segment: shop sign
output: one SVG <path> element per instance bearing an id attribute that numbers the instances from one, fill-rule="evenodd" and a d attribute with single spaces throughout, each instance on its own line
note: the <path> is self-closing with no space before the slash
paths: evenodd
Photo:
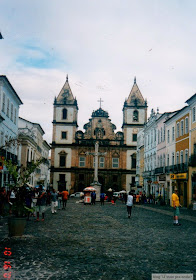
<path id="1" fill-rule="evenodd" d="M 170 174 L 170 179 L 174 180 L 177 179 L 187 179 L 187 173 L 180 173 L 178 174 Z"/>
<path id="2" fill-rule="evenodd" d="M 164 174 L 165 175 L 160 175 L 159 177 L 159 181 L 166 181 L 166 175 Z"/>

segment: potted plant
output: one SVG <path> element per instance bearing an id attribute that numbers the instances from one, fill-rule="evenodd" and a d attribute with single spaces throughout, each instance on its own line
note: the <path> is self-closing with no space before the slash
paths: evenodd
<path id="1" fill-rule="evenodd" d="M 34 210 L 27 207 L 25 201 L 26 189 L 26 185 L 28 184 L 30 176 L 40 164 L 45 162 L 46 160 L 45 158 L 41 158 L 37 160 L 29 163 L 28 163 L 27 167 L 19 166 L 11 161 L 12 160 L 5 160 L 4 159 L 3 164 L 7 169 L 12 178 L 12 182 L 9 186 L 10 189 L 14 188 L 17 189 L 17 192 L 15 201 L 12 207 L 12 215 L 8 218 L 9 236 L 22 236 L 23 234 L 26 223 L 26 218 L 28 214 L 28 212 L 33 212 Z"/>

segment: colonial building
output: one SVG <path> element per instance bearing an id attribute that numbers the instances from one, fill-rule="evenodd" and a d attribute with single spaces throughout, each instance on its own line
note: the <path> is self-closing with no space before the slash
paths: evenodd
<path id="1" fill-rule="evenodd" d="M 137 139 L 137 153 L 136 160 L 137 158 L 136 171 L 136 183 L 137 191 L 142 191 L 143 189 L 144 184 L 143 180 L 144 164 L 144 129 L 141 129 L 138 134 Z"/>
<path id="2" fill-rule="evenodd" d="M 157 165 L 157 143 L 158 139 L 157 126 L 157 120 L 161 115 L 158 109 L 157 108 L 157 112 L 155 112 L 152 108 L 150 116 L 147 123 L 145 124 L 144 129 L 144 171 L 143 175 L 144 181 L 144 190 L 147 195 L 152 194 L 156 195 L 158 186 L 156 185 L 158 184 L 156 178 L 155 173 L 155 169 Z"/>
<path id="3" fill-rule="evenodd" d="M 49 157 L 50 145 L 42 138 L 45 133 L 40 124 L 36 123 L 33 123 L 20 117 L 18 127 L 19 125 L 19 135 L 18 137 L 20 141 L 20 145 L 19 150 L 20 148 L 19 156 L 18 161 L 19 159 L 19 165 L 23 165 L 25 167 L 27 166 L 29 162 L 38 160 L 39 158 L 43 157 L 48 160 L 47 161 L 39 166 L 31 176 L 29 183 L 33 186 L 40 184 L 44 185 L 46 188 L 49 184 L 49 178 L 48 174 L 49 168 L 49 163 L 48 159 Z"/>
<path id="4" fill-rule="evenodd" d="M 95 149 L 95 143 L 99 142 L 99 150 L 100 154 L 98 164 L 99 171 L 98 174 L 98 181 L 101 183 L 103 192 L 111 187 L 117 191 L 123 189 L 129 190 L 135 186 L 136 164 L 136 155 L 137 135 L 139 131 L 143 126 L 147 118 L 147 102 L 144 100 L 135 80 L 131 91 L 123 106 L 123 118 L 122 131 L 115 132 L 116 126 L 111 122 L 108 112 L 104 111 L 100 106 L 97 110 L 93 111 L 88 123 L 84 124 L 84 131 L 78 129 L 77 121 L 78 115 L 78 104 L 72 93 L 67 77 L 66 81 L 58 96 L 54 101 L 53 126 L 53 134 L 51 156 L 51 182 L 55 188 L 60 190 L 65 187 L 72 192 L 77 191 L 81 191 L 92 183 L 94 178 L 94 170 L 95 160 L 92 154 Z"/>
<path id="5" fill-rule="evenodd" d="M 7 160 L 12 159 L 17 164 L 17 145 L 16 141 L 11 141 L 17 138 L 18 134 L 18 123 L 19 107 L 23 104 L 20 98 L 6 76 L 2 75 L 0 77 L 0 156 L 7 159 Z M 3 167 L 1 162 L 0 171 L 0 186 L 7 186 L 9 182 L 10 178 L 9 179 L 9 174 L 5 166 Z M 10 145 L 7 144 L 10 143 Z"/>
<path id="6" fill-rule="evenodd" d="M 188 202 L 191 203 L 191 202 L 195 204 L 196 202 L 196 94 L 195 94 L 185 102 L 189 105 L 189 170 L 188 193 Z"/>

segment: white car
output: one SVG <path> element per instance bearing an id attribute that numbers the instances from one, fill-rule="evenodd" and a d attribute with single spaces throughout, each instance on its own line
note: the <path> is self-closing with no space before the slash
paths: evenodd
<path id="1" fill-rule="evenodd" d="M 70 197 L 77 197 L 77 198 L 81 197 L 83 193 L 79 192 L 78 192 L 71 194 Z"/>
<path id="2" fill-rule="evenodd" d="M 115 192 L 114 191 L 113 196 L 118 198 L 120 193 L 119 192 Z"/>

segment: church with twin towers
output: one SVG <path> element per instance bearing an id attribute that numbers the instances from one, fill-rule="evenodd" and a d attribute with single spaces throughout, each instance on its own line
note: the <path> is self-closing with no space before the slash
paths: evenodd
<path id="1" fill-rule="evenodd" d="M 98 172 L 98 181 L 101 185 L 101 190 L 104 192 L 111 188 L 116 191 L 125 190 L 127 191 L 135 189 L 136 163 L 137 134 L 147 120 L 147 101 L 145 101 L 140 91 L 135 79 L 131 90 L 124 102 L 123 109 L 123 116 L 122 131 L 115 132 L 116 128 L 109 117 L 109 113 L 101 108 L 101 102 L 99 108 L 93 112 L 88 122 L 84 124 L 83 131 L 78 129 L 78 103 L 72 92 L 67 76 L 66 81 L 57 97 L 55 97 L 53 107 L 53 129 L 51 153 L 51 182 L 56 190 L 62 191 L 65 187 L 71 193 L 83 191 L 84 188 L 89 186 L 93 183 L 94 179 L 95 158 L 93 154 L 95 151 L 95 143 L 99 143 Z"/>

